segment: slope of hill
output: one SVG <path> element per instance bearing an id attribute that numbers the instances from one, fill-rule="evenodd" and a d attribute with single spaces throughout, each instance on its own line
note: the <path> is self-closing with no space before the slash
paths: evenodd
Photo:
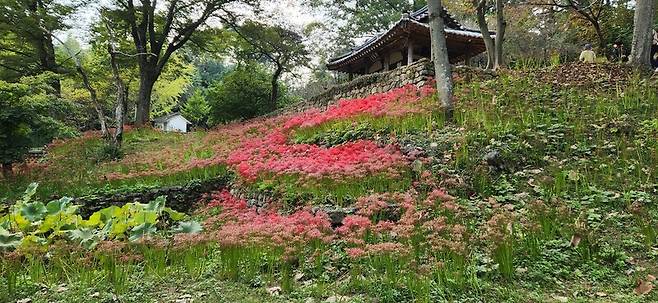
<path id="1" fill-rule="evenodd" d="M 167 240 L 152 240 L 132 245 L 101 245 L 101 254 L 124 259 L 121 289 L 96 265 L 87 265 L 100 273 L 91 281 L 105 281 L 107 285 L 72 286 L 77 278 L 69 278 L 67 291 L 44 291 L 34 296 L 35 282 L 28 279 L 18 293 L 44 300 L 80 295 L 89 290 L 118 294 L 122 301 L 136 301 L 130 290 L 143 284 L 165 283 L 176 294 L 177 273 L 191 290 L 183 300 L 213 301 L 208 292 L 189 285 L 232 280 L 245 287 L 267 288 L 267 299 L 288 301 L 423 302 L 451 301 L 472 302 L 591 302 L 649 302 L 658 300 L 654 287 L 658 265 L 658 86 L 621 69 L 604 66 L 575 65 L 536 72 L 536 77 L 521 73 L 504 73 L 491 80 L 458 81 L 455 121 L 445 122 L 431 87 L 407 87 L 361 99 L 346 100 L 327 108 L 238 123 L 191 135 L 163 134 L 148 130 L 132 131 L 124 159 L 98 165 L 80 157 L 90 153 L 97 139 L 83 138 L 53 146 L 47 164 L 22 177 L 46 184 L 44 196 L 54 193 L 87 194 L 103 188 L 107 179 L 126 190 L 164 184 L 178 184 L 231 171 L 234 179 L 224 190 L 208 195 L 194 216 L 203 221 L 204 232 L 194 235 L 176 235 Z M 579 70 L 604 77 L 570 77 L 565 71 Z M 10 191 L 19 192 L 23 181 L 3 182 Z M 141 267 L 147 269 L 143 275 L 134 274 Z"/>

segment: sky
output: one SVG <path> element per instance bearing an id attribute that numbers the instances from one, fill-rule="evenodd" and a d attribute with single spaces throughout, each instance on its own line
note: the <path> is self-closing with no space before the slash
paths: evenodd
<path id="1" fill-rule="evenodd" d="M 314 13 L 308 6 L 303 4 L 303 0 L 269 0 L 260 2 L 264 11 L 273 16 L 273 21 L 286 23 L 293 28 L 300 31 L 307 25 L 313 22 L 322 20 L 322 16 Z M 63 39 L 70 35 L 76 38 L 84 45 L 88 44 L 89 39 L 88 32 L 89 27 L 98 19 L 98 9 L 103 6 L 107 6 L 113 1 L 109 0 L 99 0 L 89 4 L 89 6 L 76 12 L 67 22 L 70 27 L 67 31 L 58 33 L 58 36 Z M 238 8 L 237 11 L 248 15 L 247 10 Z M 70 2 L 70 0 L 62 0 L 62 2 Z M 160 1 L 161 4 L 166 1 Z"/>
<path id="2" fill-rule="evenodd" d="M 274 23 L 285 26 L 300 33 L 308 24 L 322 20 L 324 16 L 317 14 L 317 10 L 310 9 L 308 5 L 304 5 L 303 0 L 266 0 L 260 2 L 263 11 L 267 17 L 259 16 L 257 20 L 267 23 Z M 98 20 L 98 9 L 104 6 L 110 6 L 113 0 L 98 0 L 77 11 L 66 23 L 70 26 L 69 30 L 56 33 L 57 37 L 62 41 L 66 41 L 69 36 L 73 37 L 84 47 L 89 45 L 90 39 L 89 30 L 90 26 Z M 290 75 L 284 75 L 285 80 L 294 85 L 303 83 L 309 79 L 311 75 L 311 70 L 305 67 L 301 67 L 295 71 L 294 76 Z M 326 38 L 326 33 L 307 36 L 305 43 L 311 50 L 314 45 L 322 45 L 321 39 Z M 238 6 L 231 9 L 233 11 L 245 16 L 254 16 L 250 9 L 243 6 Z M 312 56 L 311 60 L 314 65 L 322 64 L 321 59 L 316 56 Z M 218 20 L 209 20 L 208 24 L 211 26 L 222 26 Z M 164 5 L 165 1 L 159 1 L 160 5 Z M 65 3 L 73 0 L 60 0 Z"/>

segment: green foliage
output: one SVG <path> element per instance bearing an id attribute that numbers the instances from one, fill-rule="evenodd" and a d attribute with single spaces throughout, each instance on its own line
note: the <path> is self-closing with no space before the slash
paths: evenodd
<path id="1" fill-rule="evenodd" d="M 280 77 L 285 73 L 290 73 L 302 67 L 309 67 L 309 53 L 301 35 L 294 31 L 278 25 L 274 25 L 248 20 L 238 27 L 233 26 L 239 38 L 235 40 L 235 52 L 239 59 L 249 62 L 253 61 L 260 62 L 267 62 L 273 72 L 271 76 L 271 94 L 270 101 L 272 107 L 280 107 L 279 86 Z"/>
<path id="2" fill-rule="evenodd" d="M 98 163 L 100 163 L 108 161 L 112 161 L 120 159 L 124 156 L 124 151 L 119 147 L 113 144 L 109 144 L 104 141 L 99 148 L 96 155 L 95 160 Z"/>
<path id="3" fill-rule="evenodd" d="M 83 219 L 77 212 L 79 206 L 72 204 L 72 199 L 66 197 L 51 201 L 45 205 L 39 201 L 31 201 L 38 186 L 34 182 L 27 189 L 22 199 L 12 206 L 7 213 L 0 217 L 0 247 L 8 249 L 27 248 L 34 245 L 40 246 L 49 244 L 59 239 L 68 239 L 90 249 L 95 247 L 100 241 L 115 239 L 127 239 L 131 241 L 135 241 L 145 236 L 155 234 L 165 213 L 173 221 L 179 221 L 184 219 L 186 215 L 165 206 L 165 197 L 161 196 L 147 204 L 137 203 L 127 203 L 121 207 L 111 206 L 93 213 L 88 219 Z M 199 233 L 202 229 L 198 222 L 191 221 L 181 223 L 171 231 L 178 233 Z"/>
<path id="4" fill-rule="evenodd" d="M 182 107 L 182 113 L 184 117 L 197 126 L 205 126 L 207 123 L 211 108 L 202 92 L 199 90 L 195 90 L 193 94 L 190 96 Z"/>
<path id="5" fill-rule="evenodd" d="M 3 1 L 0 7 L 0 15 L 4 16 L 0 20 L 0 68 L 0 80 L 11 82 L 18 81 L 21 77 L 35 75 L 48 71 L 53 72 L 58 72 L 52 40 L 42 27 L 49 31 L 54 32 L 67 29 L 65 21 L 73 12 L 75 6 L 80 5 L 78 0 L 67 2 L 46 0 L 42 1 Z M 58 79 L 52 79 L 51 85 L 59 87 Z"/>
<path id="6" fill-rule="evenodd" d="M 203 230 L 201 224 L 195 221 L 189 221 L 187 222 L 180 222 L 178 226 L 174 229 L 175 232 L 182 233 L 194 234 L 199 233 Z"/>
<path id="7" fill-rule="evenodd" d="M 50 84 L 56 76 L 49 73 L 33 77 L 23 77 L 20 83 L 8 83 L 0 80 L 0 107 L 4 110 L 0 111 L 0 163 L 10 163 L 21 160 L 24 155 L 30 147 L 40 146 L 50 142 L 54 138 L 70 137 L 75 134 L 74 130 L 65 123 L 67 110 L 71 108 L 71 104 L 65 100 L 58 98 Z"/>
<path id="8" fill-rule="evenodd" d="M 256 64 L 250 64 L 246 65 L 240 65 L 230 72 L 221 80 L 216 82 L 208 89 L 206 98 L 211 106 L 209 123 L 212 125 L 229 122 L 235 120 L 252 118 L 275 110 L 275 108 L 269 101 L 271 89 L 270 76 L 263 68 Z M 285 95 L 282 91 L 279 95 L 283 97 Z"/>
<path id="9" fill-rule="evenodd" d="M 417 1 L 398 0 L 380 1 L 369 0 L 353 3 L 345 1 L 321 0 L 312 0 L 308 3 L 314 7 L 325 9 L 332 18 L 323 26 L 339 33 L 334 44 L 345 47 L 353 43 L 354 37 L 362 37 L 380 32 L 386 30 L 396 21 L 400 20 L 402 13 L 418 9 L 427 3 L 423 0 Z"/>
<path id="10" fill-rule="evenodd" d="M 162 116 L 173 111 L 180 101 L 180 99 L 184 93 L 193 83 L 193 76 L 195 73 L 195 69 L 194 65 L 187 63 L 180 56 L 174 55 L 169 61 L 155 85 L 153 89 L 151 108 L 151 112 L 154 117 Z"/>

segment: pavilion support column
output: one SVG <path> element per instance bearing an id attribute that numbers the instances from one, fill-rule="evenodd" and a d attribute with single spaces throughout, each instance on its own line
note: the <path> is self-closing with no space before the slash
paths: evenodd
<path id="1" fill-rule="evenodd" d="M 385 54 L 382 61 L 383 67 L 383 71 L 389 71 L 390 60 L 390 56 L 386 55 Z"/>
<path id="2" fill-rule="evenodd" d="M 414 47 L 412 39 L 411 41 L 410 39 L 407 43 L 407 65 L 411 65 L 413 63 Z"/>

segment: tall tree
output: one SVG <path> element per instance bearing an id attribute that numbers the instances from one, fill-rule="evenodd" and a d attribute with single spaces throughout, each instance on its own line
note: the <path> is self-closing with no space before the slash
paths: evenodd
<path id="1" fill-rule="evenodd" d="M 565 10 L 568 10 L 576 14 L 578 18 L 582 19 L 591 24 L 596 34 L 600 50 L 604 52 L 606 48 L 606 35 L 601 25 L 602 21 L 610 10 L 612 1 L 606 0 L 549 0 L 547 1 L 529 1 L 529 5 L 544 6 L 550 6 Z"/>
<path id="2" fill-rule="evenodd" d="M 109 21 L 103 19 L 104 31 L 103 36 L 107 36 L 106 41 L 113 81 L 116 89 L 115 119 L 116 125 L 113 133 L 108 127 L 109 123 L 102 103 L 98 96 L 97 90 L 92 83 L 86 68 L 83 66 L 80 54 L 71 49 L 66 43 L 51 33 L 53 39 L 58 41 L 73 61 L 75 65 L 75 70 L 80 76 L 84 87 L 88 92 L 93 106 L 96 112 L 100 126 L 102 136 L 110 146 L 118 149 L 122 146 L 124 116 L 127 106 L 127 102 L 128 88 L 120 75 L 117 57 L 120 53 L 117 49 L 113 31 Z"/>
<path id="3" fill-rule="evenodd" d="M 437 90 L 441 104 L 445 111 L 447 119 L 451 121 L 454 108 L 453 101 L 453 92 L 451 68 L 449 60 L 445 35 L 444 22 L 441 16 L 442 6 L 441 0 L 429 0 L 428 3 L 430 30 L 432 60 L 434 64 Z"/>
<path id="4" fill-rule="evenodd" d="M 150 119 L 151 94 L 155 83 L 161 74 L 166 64 L 174 52 L 182 48 L 199 28 L 205 25 L 210 18 L 216 15 L 225 8 L 227 4 L 239 1 L 237 0 L 165 0 L 161 6 L 157 0 L 115 0 L 116 5 L 120 8 L 121 12 L 115 15 L 122 19 L 130 29 L 130 34 L 133 40 L 140 71 L 140 82 L 137 101 L 137 113 L 136 122 L 137 126 L 145 125 Z M 159 7 L 165 8 L 161 13 Z M 134 2 L 139 2 L 136 6 Z"/>
<path id="5" fill-rule="evenodd" d="M 241 25 L 236 24 L 235 18 L 231 20 L 225 20 L 235 31 L 243 43 L 238 43 L 236 52 L 239 57 L 259 61 L 264 61 L 273 66 L 271 82 L 272 89 L 270 99 L 270 104 L 274 109 L 278 106 L 277 101 L 279 98 L 279 82 L 283 73 L 292 73 L 296 67 L 307 66 L 310 60 L 308 52 L 303 43 L 301 35 L 293 31 L 278 25 L 268 25 L 258 22 L 249 20 Z"/>
<path id="6" fill-rule="evenodd" d="M 653 31 L 652 27 L 657 7 L 657 0 L 637 0 L 635 5 L 634 22 L 633 39 L 630 58 L 630 63 L 639 68 L 647 68 L 651 67 L 651 47 L 653 40 Z"/>
<path id="7" fill-rule="evenodd" d="M 0 68 L 0 76 L 3 80 L 16 81 L 22 76 L 39 74 L 48 71 L 58 74 L 64 72 L 56 62 L 55 50 L 52 37 L 50 33 L 68 28 L 63 21 L 78 7 L 77 1 L 64 2 L 53 0 L 17 0 L 13 1 L 3 1 L 0 7 Z M 59 80 L 55 78 L 51 84 L 55 90 L 56 94 L 60 93 L 61 88 Z"/>

